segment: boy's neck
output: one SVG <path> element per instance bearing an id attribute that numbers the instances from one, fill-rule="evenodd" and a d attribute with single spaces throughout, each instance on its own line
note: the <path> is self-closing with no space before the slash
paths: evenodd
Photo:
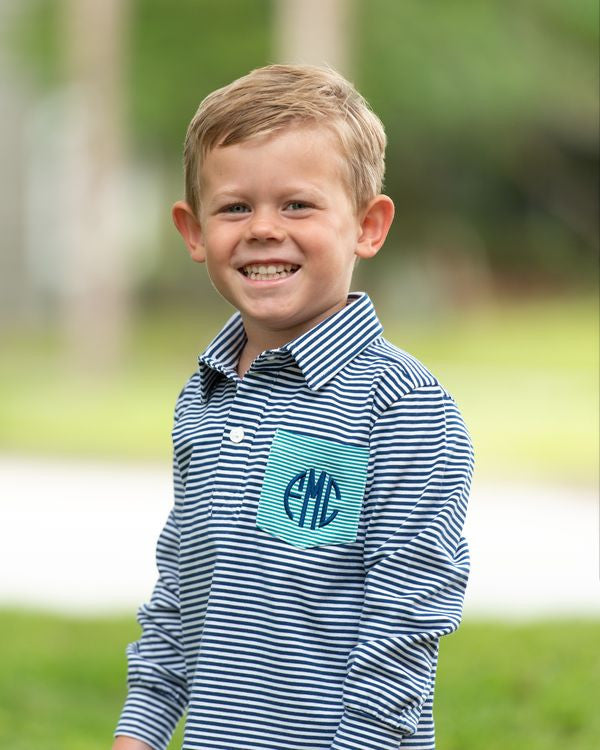
<path id="1" fill-rule="evenodd" d="M 247 340 L 242 351 L 238 362 L 237 371 L 240 378 L 243 378 L 253 361 L 264 351 L 279 348 L 290 341 L 298 335 L 303 332 L 299 327 L 298 333 L 290 335 L 290 331 L 281 332 L 275 331 L 257 331 L 245 325 Z"/>
<path id="2" fill-rule="evenodd" d="M 244 320 L 244 324 L 247 340 L 238 360 L 237 373 L 242 379 L 253 362 L 263 351 L 277 349 L 296 338 L 354 300 L 347 298 L 335 308 L 324 311 L 323 315 L 312 321 L 308 329 L 305 322 L 293 327 L 284 330 L 270 329 L 257 326 L 250 321 Z"/>

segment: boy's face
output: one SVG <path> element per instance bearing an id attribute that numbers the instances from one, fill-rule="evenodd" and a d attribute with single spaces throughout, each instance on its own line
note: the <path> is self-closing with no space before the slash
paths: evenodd
<path id="1" fill-rule="evenodd" d="M 249 338 L 280 345 L 301 334 L 346 304 L 354 263 L 357 256 L 368 257 L 378 251 L 372 241 L 365 242 L 361 217 L 357 216 L 343 177 L 344 164 L 333 136 L 328 130 L 311 127 L 291 127 L 277 133 L 229 146 L 214 148 L 207 156 L 201 170 L 201 207 L 193 247 L 186 241 L 194 259 L 206 263 L 211 281 L 220 294 L 241 312 Z"/>

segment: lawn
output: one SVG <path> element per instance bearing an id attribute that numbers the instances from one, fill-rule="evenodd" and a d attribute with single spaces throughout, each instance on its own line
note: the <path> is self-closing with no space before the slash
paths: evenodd
<path id="1" fill-rule="evenodd" d="M 455 396 L 474 440 L 478 471 L 482 476 L 586 484 L 598 482 L 598 312 L 596 299 L 590 296 L 493 305 L 416 321 L 382 314 L 388 339 L 419 357 Z M 12 452 L 169 461 L 172 409 L 179 390 L 196 366 L 196 357 L 224 319 L 154 312 L 138 319 L 123 365 L 113 371 L 84 374 L 66 366 L 55 332 L 12 331 L 0 340 L 4 356 L 0 359 L 0 389 L 11 396 L 0 401 L 0 450 Z"/>
<path id="2" fill-rule="evenodd" d="M 459 631 L 441 642 L 435 709 L 439 750 L 594 750 L 600 733 L 600 713 L 597 709 L 597 687 L 600 681 L 600 624 L 596 621 L 560 621 L 539 623 L 505 624 L 465 622 Z M 138 636 L 138 627 L 132 619 L 79 619 L 32 612 L 0 610 L 0 748 L 10 750 L 107 750 L 124 695 L 125 683 L 125 645 Z M 181 733 L 177 734 L 170 747 L 180 747 Z"/>

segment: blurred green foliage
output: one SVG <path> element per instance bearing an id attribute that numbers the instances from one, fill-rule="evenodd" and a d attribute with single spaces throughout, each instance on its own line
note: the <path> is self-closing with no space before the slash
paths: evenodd
<path id="1" fill-rule="evenodd" d="M 515 5 L 502 2 L 391 0 L 356 1 L 352 40 L 353 68 L 350 74 L 385 122 L 389 137 L 387 189 L 397 203 L 397 218 L 388 244 L 403 256 L 443 258 L 447 266 L 469 264 L 491 273 L 492 285 L 502 291 L 593 284 L 597 273 L 598 231 L 598 4 L 593 0 L 530 0 Z M 208 92 L 259 65 L 272 62 L 273 4 L 270 0 L 229 0 L 222 4 L 209 0 L 130 0 L 129 54 L 122 70 L 126 84 L 130 143 L 135 158 L 160 163 L 174 200 L 182 193 L 181 150 L 186 127 L 198 104 Z M 58 86 L 62 80 L 60 0 L 30 0 L 14 38 L 41 83 Z M 390 253 L 362 273 L 375 286 L 388 272 Z M 160 294 L 169 284 L 160 265 L 146 283 L 146 293 Z M 164 234 L 164 256 L 170 258 L 177 239 L 173 231 Z M 176 287 L 195 293 L 186 284 L 187 273 L 180 265 Z M 475 288 L 484 281 L 475 274 L 470 285 Z"/>
<path id="2" fill-rule="evenodd" d="M 404 252 L 445 254 L 459 262 L 464 257 L 485 261 L 499 283 L 535 291 L 537 287 L 595 275 L 598 241 L 598 4 L 592 0 L 562 3 L 557 0 L 532 0 L 516 4 L 462 0 L 432 2 L 375 0 L 357 5 L 360 10 L 357 79 L 387 127 L 389 136 L 387 189 L 397 203 L 397 215 L 390 241 Z"/>
<path id="3" fill-rule="evenodd" d="M 202 98 L 216 88 L 223 86 L 253 68 L 264 64 L 269 57 L 270 35 L 269 20 L 270 0 L 228 0 L 224 3 L 193 0 L 180 0 L 175 4 L 166 0 L 134 0 L 131 33 L 130 65 L 128 72 L 130 99 L 130 122 L 133 145 L 138 152 L 164 156 L 171 168 L 179 169 L 186 128 Z"/>
<path id="4" fill-rule="evenodd" d="M 600 731 L 600 719 L 593 687 L 600 678 L 600 650 L 598 646 L 598 623 L 592 620 L 500 624 L 466 621 L 456 633 L 441 640 L 435 706 L 438 748 L 445 750 L 594 750 Z M 0 609 L 0 748 L 23 750 L 105 750 L 109 745 L 126 691 L 125 645 L 139 637 L 139 629 L 132 617 L 88 619 Z M 181 747 L 181 727 L 170 747 Z"/>

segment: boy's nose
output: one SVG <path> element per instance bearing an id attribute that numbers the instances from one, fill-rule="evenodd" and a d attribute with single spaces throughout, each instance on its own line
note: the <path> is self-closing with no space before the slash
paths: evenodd
<path id="1" fill-rule="evenodd" d="M 246 236 L 247 241 L 257 241 L 264 242 L 270 240 L 280 242 L 284 239 L 285 233 L 278 220 L 278 217 L 271 212 L 255 212 L 248 224 Z"/>

